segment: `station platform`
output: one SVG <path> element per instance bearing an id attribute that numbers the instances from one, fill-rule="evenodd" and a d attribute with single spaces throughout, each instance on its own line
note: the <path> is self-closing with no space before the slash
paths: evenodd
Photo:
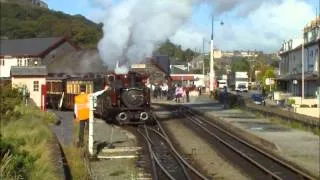
<path id="1" fill-rule="evenodd" d="M 320 156 L 320 140 L 318 135 L 312 134 L 314 133 L 291 128 L 288 126 L 283 125 L 274 122 L 272 118 L 264 117 L 262 115 L 238 108 L 230 109 L 224 109 L 222 104 L 212 99 L 207 95 L 198 96 L 190 97 L 190 103 L 176 103 L 175 101 L 155 100 L 154 103 L 173 104 L 179 104 L 190 108 L 213 120 L 223 124 L 234 131 L 243 135 L 250 141 L 255 144 L 275 153 L 283 157 L 287 160 L 307 170 L 316 176 L 320 176 L 320 164 L 319 160 Z"/>

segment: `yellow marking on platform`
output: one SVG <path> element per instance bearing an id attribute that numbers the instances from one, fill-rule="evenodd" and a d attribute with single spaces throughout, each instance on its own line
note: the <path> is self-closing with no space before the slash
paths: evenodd
<path id="1" fill-rule="evenodd" d="M 100 159 L 129 159 L 136 158 L 139 156 L 134 155 L 130 155 L 116 156 L 110 156 L 98 155 L 97 158 Z"/>
<path id="2" fill-rule="evenodd" d="M 121 148 L 110 149 L 106 148 L 105 148 L 100 151 L 104 153 L 108 153 L 123 152 L 130 152 L 137 151 L 143 148 L 139 147 L 123 147 Z"/>

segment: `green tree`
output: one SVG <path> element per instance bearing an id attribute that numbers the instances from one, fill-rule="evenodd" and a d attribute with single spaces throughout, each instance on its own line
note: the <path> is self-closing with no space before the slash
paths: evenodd
<path id="1" fill-rule="evenodd" d="M 77 45 L 84 48 L 95 48 L 97 43 L 102 36 L 102 24 L 97 24 L 91 21 L 80 15 L 72 16 L 64 13 L 41 8 L 37 8 L 30 6 L 20 5 L 22 4 L 5 3 L 1 2 L 1 13 L 0 11 L 1 19 L 1 24 L 0 31 L 2 37 L 6 37 L 10 39 L 19 38 L 49 37 L 68 36 L 72 42 Z"/>
<path id="2" fill-rule="evenodd" d="M 266 85 L 266 83 L 265 83 L 267 78 L 274 78 L 276 77 L 274 73 L 274 68 L 270 66 L 266 65 L 262 66 L 261 67 L 260 72 L 257 76 L 257 79 L 261 86 L 267 90 L 268 92 L 270 88 L 270 85 Z"/>
<path id="3" fill-rule="evenodd" d="M 250 70 L 250 65 L 246 58 L 243 58 L 239 60 L 233 60 L 231 64 L 231 71 L 236 72 L 242 71 L 243 72 L 249 72 Z"/>

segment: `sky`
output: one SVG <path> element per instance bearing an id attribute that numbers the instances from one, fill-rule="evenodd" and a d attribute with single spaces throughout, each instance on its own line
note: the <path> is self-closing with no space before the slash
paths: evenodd
<path id="1" fill-rule="evenodd" d="M 192 12 L 181 26 L 175 30 L 173 34 L 169 37 L 171 41 L 182 46 L 183 49 L 190 48 L 199 51 L 203 50 L 208 51 L 209 47 L 211 32 L 211 16 L 214 15 L 214 46 L 219 49 L 226 50 L 256 50 L 268 52 L 275 52 L 279 50 L 283 41 L 301 36 L 303 27 L 311 20 L 315 18 L 317 7 L 319 10 L 319 0 L 170 0 L 173 1 L 192 1 Z M 71 15 L 80 14 L 95 22 L 103 22 L 107 15 L 105 11 L 125 0 L 43 0 L 48 4 L 49 8 L 58 11 L 62 11 Z M 166 26 L 166 22 L 161 22 L 161 26 Z M 175 7 L 179 11 L 179 5 Z M 152 0 L 156 2 L 162 0 Z M 219 24 L 223 20 L 223 25 Z"/>

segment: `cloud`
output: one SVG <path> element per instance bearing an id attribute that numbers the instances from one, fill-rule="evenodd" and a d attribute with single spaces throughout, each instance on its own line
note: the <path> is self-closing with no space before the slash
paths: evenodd
<path id="1" fill-rule="evenodd" d="M 242 49 L 245 50 L 249 49 L 252 50 L 261 50 L 271 52 L 277 51 L 280 47 L 283 41 L 291 38 L 301 36 L 303 27 L 311 20 L 315 17 L 312 7 L 307 2 L 299 0 L 287 0 L 285 1 L 272 1 L 264 2 L 256 9 L 251 11 L 244 17 L 241 15 L 236 15 L 225 22 L 224 26 L 215 26 L 214 45 L 221 49 L 228 50 Z M 194 23 L 193 25 L 189 25 L 186 27 L 181 27 L 173 37 L 170 38 L 176 43 L 181 45 L 186 48 L 202 47 L 202 40 L 204 36 L 207 41 L 210 40 L 211 28 L 208 24 L 205 31 L 201 29 Z M 206 49 L 209 50 L 209 46 L 206 42 Z M 233 7 L 225 5 L 225 9 Z M 240 0 L 231 0 L 235 2 Z"/>

